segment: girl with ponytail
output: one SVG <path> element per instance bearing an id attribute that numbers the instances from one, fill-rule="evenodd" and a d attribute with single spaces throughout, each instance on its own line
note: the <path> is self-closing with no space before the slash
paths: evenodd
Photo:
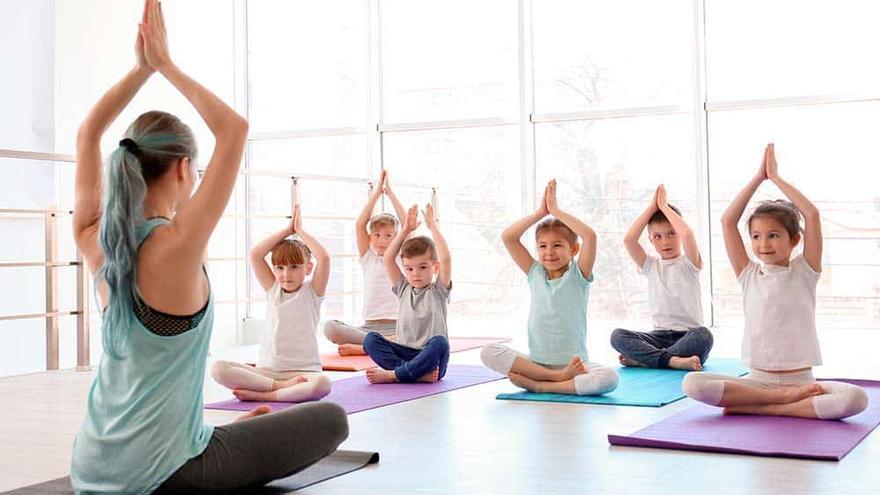
<path id="1" fill-rule="evenodd" d="M 75 240 L 95 280 L 103 320 L 101 326 L 104 354 L 88 395 L 87 414 L 74 442 L 71 480 L 76 493 L 189 493 L 208 489 L 229 490 L 265 482 L 292 474 L 331 452 L 348 436 L 346 414 L 333 403 L 312 404 L 270 415 L 265 405 L 241 417 L 249 420 L 216 427 L 203 424 L 203 385 L 213 320 L 213 295 L 201 261 L 210 237 L 225 208 L 236 180 L 247 136 L 248 123 L 212 93 L 181 71 L 170 59 L 162 10 L 158 0 L 146 0 L 135 44 L 137 64 L 99 100 L 78 129 L 76 151 L 75 201 L 73 223 Z M 101 137 L 149 78 L 157 71 L 190 101 L 213 133 L 216 144 L 199 188 L 194 193 L 197 152 L 193 132 L 174 115 L 157 111 L 145 112 L 132 123 L 110 155 L 102 181 Z"/>

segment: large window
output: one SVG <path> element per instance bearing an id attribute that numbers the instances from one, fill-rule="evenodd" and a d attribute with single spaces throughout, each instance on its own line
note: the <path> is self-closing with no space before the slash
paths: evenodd
<path id="1" fill-rule="evenodd" d="M 706 263 L 702 278 L 707 325 L 741 326 L 741 293 L 727 261 L 718 223 L 721 213 L 756 168 L 765 142 L 776 141 L 781 173 L 813 199 L 822 212 L 825 247 L 817 310 L 819 327 L 877 328 L 880 323 L 880 200 L 873 178 L 880 156 L 875 135 L 880 122 L 879 4 L 867 0 L 763 1 L 685 0 L 669 1 L 405 0 L 178 0 L 167 5 L 173 57 L 186 71 L 250 118 L 251 130 L 245 161 L 233 198 L 210 243 L 207 264 L 218 304 L 213 349 L 245 344 L 241 320 L 263 317 L 263 296 L 248 262 L 249 247 L 288 222 L 294 177 L 308 227 L 332 254 L 331 281 L 321 316 L 357 322 L 361 314 L 362 284 L 353 224 L 379 172 L 387 170 L 404 205 L 434 203 L 453 253 L 455 286 L 450 312 L 452 334 L 521 334 L 528 306 L 524 280 L 500 242 L 500 232 L 510 222 L 533 210 L 548 179 L 558 179 L 561 205 L 591 224 L 599 234 L 596 282 L 591 293 L 590 320 L 648 325 L 645 286 L 621 244 L 623 235 L 662 181 L 698 236 Z M 45 248 L 45 210 L 72 208 L 73 154 L 77 125 L 104 90 L 131 67 L 133 35 L 141 4 L 103 0 L 81 3 L 40 0 L 25 3 L 0 0 L 0 53 L 8 70 L 0 82 L 0 178 L 7 187 L 0 203 L 0 231 L 18 240 L 0 247 L 1 263 L 41 262 Z M 214 141 L 195 110 L 160 76 L 150 82 L 106 134 L 106 155 L 138 113 L 154 108 L 173 112 L 194 127 L 205 167 Z M 16 345 L 2 354 L 0 374 L 37 370 L 47 365 L 44 320 L 4 320 L 0 328 Z M 46 312 L 45 266 L 1 266 L 3 290 L 23 296 L 4 300 L 0 316 Z M 59 317 L 60 366 L 74 364 L 75 318 Z M 68 214 L 57 216 L 59 259 L 75 259 Z M 99 320 L 92 304 L 92 361 L 100 357 Z M 75 268 L 52 268 L 61 287 L 75 286 Z M 68 310 L 76 302 L 65 288 L 58 303 Z M 755 200 L 781 196 L 768 183 Z M 533 250 L 532 230 L 522 240 Z M 377 209 L 393 211 L 386 200 Z"/>

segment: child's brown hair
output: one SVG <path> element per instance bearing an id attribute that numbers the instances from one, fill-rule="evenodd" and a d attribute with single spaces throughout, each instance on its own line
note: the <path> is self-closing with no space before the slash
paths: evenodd
<path id="1" fill-rule="evenodd" d="M 430 237 L 424 236 L 417 236 L 408 239 L 401 245 L 401 258 L 411 258 L 429 253 L 430 253 L 430 258 L 434 261 L 438 260 L 436 249 L 433 241 Z"/>
<path id="2" fill-rule="evenodd" d="M 285 239 L 272 248 L 271 255 L 272 266 L 287 265 L 299 265 L 308 263 L 311 259 L 311 251 L 302 240 L 289 239 Z"/>
<path id="3" fill-rule="evenodd" d="M 536 241 L 537 241 L 541 233 L 548 230 L 554 230 L 559 231 L 570 244 L 577 244 L 578 239 L 577 234 L 560 220 L 555 218 L 549 218 L 539 223 L 536 227 L 535 234 Z"/>
<path id="4" fill-rule="evenodd" d="M 370 218 L 368 225 L 368 232 L 373 233 L 377 228 L 385 226 L 389 226 L 396 231 L 398 227 L 398 221 L 396 217 L 388 213 L 381 213 L 375 215 Z"/>
<path id="5" fill-rule="evenodd" d="M 665 222 L 670 223 L 667 217 L 663 212 L 663 211 L 658 209 L 650 218 L 648 222 L 648 226 L 654 223 Z M 668 204 L 669 208 L 673 210 L 673 211 L 680 216 L 682 216 L 680 210 L 676 207 L 671 204 Z"/>
<path id="6" fill-rule="evenodd" d="M 781 200 L 769 200 L 760 202 L 748 219 L 747 225 L 750 233 L 752 220 L 757 217 L 768 217 L 777 220 L 785 229 L 792 239 L 801 232 L 800 221 L 801 216 L 799 211 L 794 204 L 788 201 L 779 199 Z"/>

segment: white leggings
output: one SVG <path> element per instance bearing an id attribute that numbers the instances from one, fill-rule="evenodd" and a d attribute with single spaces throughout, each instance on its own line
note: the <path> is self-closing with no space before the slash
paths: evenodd
<path id="1" fill-rule="evenodd" d="M 365 337 L 370 332 L 374 331 L 378 332 L 385 338 L 394 337 L 396 329 L 396 322 L 375 322 L 366 321 L 361 327 L 350 325 L 338 320 L 328 320 L 324 326 L 324 335 L 331 341 L 336 344 L 355 344 L 362 345 Z"/>
<path id="2" fill-rule="evenodd" d="M 584 363 L 587 368 L 587 373 L 577 375 L 574 379 L 577 395 L 600 395 L 613 391 L 618 386 L 618 375 L 614 370 L 603 365 L 591 362 Z M 516 358 L 519 357 L 531 361 L 528 356 L 500 344 L 490 344 L 483 347 L 481 351 L 481 359 L 485 366 L 501 374 L 508 375 Z M 539 363 L 534 363 L 549 369 L 559 369 L 565 365 L 550 365 Z"/>
<path id="3" fill-rule="evenodd" d="M 317 400 L 329 394 L 331 387 L 331 381 L 326 375 L 312 371 L 277 371 L 229 361 L 216 361 L 211 367 L 211 376 L 218 383 L 231 390 L 240 389 L 261 392 L 267 392 L 276 391 L 275 400 L 287 402 L 300 402 Z M 276 389 L 276 381 L 287 380 L 297 376 L 305 376 L 307 381 L 282 388 Z"/>
<path id="4" fill-rule="evenodd" d="M 747 386 L 765 389 L 771 389 L 790 386 L 802 386 L 817 382 L 810 369 L 793 373 L 773 373 L 752 369 L 746 378 L 733 377 L 725 375 L 700 372 L 691 372 L 686 375 L 683 382 L 683 392 L 693 399 L 716 407 L 721 403 L 726 382 L 736 382 Z M 852 416 L 861 412 L 868 406 L 868 394 L 861 388 L 850 383 L 823 381 L 819 384 L 826 393 L 813 397 L 813 406 L 817 417 L 821 419 L 840 419 Z"/>

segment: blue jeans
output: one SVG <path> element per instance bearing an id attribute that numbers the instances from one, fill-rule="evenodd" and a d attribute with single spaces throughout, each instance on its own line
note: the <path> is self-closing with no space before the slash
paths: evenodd
<path id="1" fill-rule="evenodd" d="M 404 383 L 411 383 L 430 373 L 435 369 L 439 369 L 439 379 L 445 375 L 450 353 L 449 341 L 443 336 L 435 336 L 430 338 L 423 349 L 414 349 L 389 340 L 377 332 L 369 332 L 364 340 L 363 346 L 366 353 L 382 368 L 388 370 L 394 370 L 398 381 Z"/>
<path id="2" fill-rule="evenodd" d="M 648 332 L 639 332 L 622 329 L 615 329 L 611 335 L 611 346 L 626 357 L 650 367 L 661 368 L 668 368 L 670 359 L 674 356 L 682 357 L 699 356 L 701 363 L 705 363 L 714 342 L 711 332 L 706 327 L 696 327 L 686 331 L 661 329 Z"/>

